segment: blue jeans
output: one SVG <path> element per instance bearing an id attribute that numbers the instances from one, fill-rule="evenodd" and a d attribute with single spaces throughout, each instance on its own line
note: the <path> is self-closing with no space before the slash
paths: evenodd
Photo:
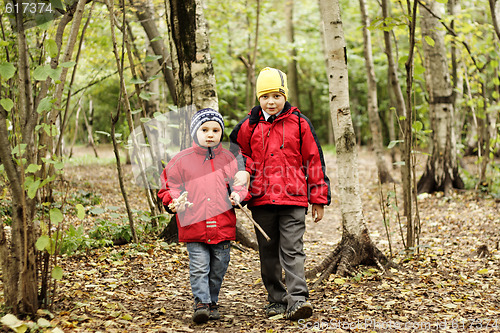
<path id="1" fill-rule="evenodd" d="M 187 248 L 189 255 L 189 265 L 190 281 L 195 303 L 217 303 L 220 289 L 222 284 L 223 278 L 227 270 L 230 259 L 230 241 L 224 241 L 217 244 L 208 244 L 197 242 L 187 243 Z"/>

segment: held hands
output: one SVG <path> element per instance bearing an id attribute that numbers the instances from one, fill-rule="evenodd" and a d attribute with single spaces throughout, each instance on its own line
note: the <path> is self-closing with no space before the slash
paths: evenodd
<path id="1" fill-rule="evenodd" d="M 235 206 L 242 201 L 241 200 L 241 199 L 238 193 L 234 192 L 232 192 L 230 196 L 230 201 L 233 206 Z"/>
<path id="2" fill-rule="evenodd" d="M 312 217 L 316 223 L 320 221 L 323 218 L 324 214 L 324 206 L 319 204 L 313 204 L 312 207 L 311 214 L 312 212 Z"/>
<path id="3" fill-rule="evenodd" d="M 190 202 L 187 199 L 188 192 L 186 191 L 181 193 L 181 194 L 177 199 L 173 199 L 173 200 L 168 206 L 168 207 L 172 212 L 176 213 L 180 213 L 186 211 L 186 205 L 188 209 L 189 208 L 194 204 Z"/>

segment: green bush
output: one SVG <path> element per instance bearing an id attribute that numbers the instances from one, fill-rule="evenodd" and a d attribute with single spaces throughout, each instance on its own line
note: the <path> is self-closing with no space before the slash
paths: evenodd
<path id="1" fill-rule="evenodd" d="M 85 233 L 84 229 L 81 225 L 76 228 L 72 225 L 71 225 L 64 235 L 62 239 L 61 248 L 61 254 L 71 255 L 77 252 L 85 252 L 92 249 L 113 245 L 113 241 L 106 239 L 98 239 L 92 238 L 87 234 Z"/>
<path id="2" fill-rule="evenodd" d="M 114 244 L 123 244 L 128 243 L 132 239 L 132 235 L 130 225 L 126 224 L 122 224 L 114 221 L 101 219 L 96 222 L 96 223 L 93 229 L 89 233 L 89 237 L 98 240 L 110 240 Z"/>

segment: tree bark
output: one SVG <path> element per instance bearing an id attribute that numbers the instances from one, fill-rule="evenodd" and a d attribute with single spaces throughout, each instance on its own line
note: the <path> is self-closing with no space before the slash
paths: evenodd
<path id="1" fill-rule="evenodd" d="M 376 162 L 380 183 L 394 182 L 385 162 L 383 142 L 380 127 L 381 127 L 380 122 L 378 105 L 377 86 L 373 61 L 371 37 L 368 27 L 370 23 L 367 13 L 366 4 L 364 0 L 359 0 L 360 5 L 363 29 L 364 48 L 365 64 L 367 72 L 368 98 L 367 98 L 369 122 L 372 135 L 372 143 L 376 158 Z"/>
<path id="2" fill-rule="evenodd" d="M 214 71 L 210 53 L 209 30 L 203 11 L 203 0 L 169 0 L 167 10 L 173 62 L 174 74 L 177 84 L 178 107 L 180 111 L 181 150 L 191 146 L 192 141 L 189 129 L 192 115 L 198 110 L 205 108 L 210 108 L 218 110 L 218 104 Z M 172 238 L 172 233 L 178 231 L 171 225 L 170 234 L 166 238 Z M 173 222 L 176 227 L 175 219 L 171 219 L 170 226 Z"/>
<path id="3" fill-rule="evenodd" d="M 429 96 L 429 113 L 432 132 L 432 150 L 427 162 L 425 170 L 417 185 L 418 193 L 430 193 L 443 190 L 445 195 L 449 195 L 451 188 L 463 188 L 464 184 L 459 175 L 456 151 L 455 119 L 453 103 L 453 91 L 448 67 L 446 49 L 444 41 L 445 32 L 436 16 L 441 16 L 444 11 L 444 6 L 437 2 L 430 2 L 426 8 L 422 8 L 421 12 L 422 16 L 421 23 L 426 72 L 426 83 Z"/>
<path id="4" fill-rule="evenodd" d="M 139 21 L 145 31 L 151 46 L 155 54 L 162 57 L 157 61 L 161 68 L 163 74 L 164 80 L 167 85 L 174 104 L 177 104 L 177 100 L 175 82 L 174 76 L 171 69 L 172 67 L 172 60 L 164 41 L 163 40 L 159 31 L 155 21 L 153 18 L 153 10 L 152 12 L 153 5 L 150 0 L 131 1 L 132 6 L 136 9 L 136 14 Z"/>
<path id="5" fill-rule="evenodd" d="M 96 3 L 93 1 L 91 7 L 89 11 L 88 17 L 82 29 L 75 58 L 75 65 L 74 65 L 69 84 L 67 93 L 67 97 L 65 101 L 64 116 L 61 122 L 60 131 L 55 150 L 61 157 L 63 155 L 64 149 L 62 149 L 62 145 L 64 141 L 64 135 L 67 124 L 70 117 L 70 113 L 69 111 L 71 102 L 73 85 L 75 81 L 77 70 L 78 65 L 83 45 L 85 33 L 91 21 L 92 17 L 92 12 Z M 73 147 L 71 145 L 71 150 Z"/>
<path id="6" fill-rule="evenodd" d="M 245 66 L 247 72 L 246 91 L 246 98 L 245 100 L 246 110 L 250 110 L 254 104 L 255 98 L 255 87 L 256 83 L 255 72 L 255 64 L 258 47 L 258 43 L 260 20 L 260 0 L 257 0 L 256 13 L 255 34 L 253 44 L 250 34 L 248 37 L 248 50 L 253 50 L 248 52 L 246 58 L 244 55 L 240 55 L 239 58 Z M 247 23 L 250 30 L 250 21 L 248 13 L 247 16 Z"/>
<path id="7" fill-rule="evenodd" d="M 88 117 L 84 109 L 83 115 L 85 126 L 87 130 L 87 138 L 88 142 L 87 144 L 91 146 L 93 149 L 95 157 L 98 158 L 98 154 L 93 137 L 93 130 L 92 125 L 88 118 L 92 119 L 93 110 L 93 106 L 92 99 L 90 99 L 89 102 L 89 117 Z"/>
<path id="8" fill-rule="evenodd" d="M 331 118 L 334 130 L 337 155 L 338 185 L 343 231 L 341 241 L 330 255 L 317 267 L 307 273 L 307 277 L 314 277 L 319 271 L 324 272 L 316 284 L 333 272 L 344 276 L 352 273 L 352 267 L 361 264 L 374 264 L 380 267 L 391 264 L 384 254 L 378 250 L 371 240 L 364 219 L 360 194 L 357 158 L 357 149 L 349 102 L 347 60 L 346 47 L 340 12 L 339 0 L 320 0 L 320 11 L 322 16 L 328 65 L 327 71 L 329 83 L 329 90 Z"/>
<path id="9" fill-rule="evenodd" d="M 390 86 L 392 87 L 396 101 L 396 107 L 400 128 L 402 145 L 400 145 L 401 157 L 403 164 L 401 167 L 401 176 L 403 185 L 404 211 L 407 227 L 407 246 L 411 247 L 415 246 L 415 228 L 412 213 L 412 198 L 413 188 L 411 178 L 411 166 L 412 128 L 411 124 L 412 118 L 412 111 L 410 106 L 411 100 L 410 95 L 405 102 L 398 76 L 397 63 L 394 58 L 392 48 L 390 31 L 384 29 L 384 38 L 385 50 L 388 61 Z M 407 71 L 407 96 L 411 91 L 412 75 L 411 71 L 414 43 L 414 22 L 416 19 L 414 12 L 410 24 L 410 53 L 405 64 Z M 382 10 L 382 14 L 385 21 L 389 16 L 389 5 L 387 0 L 381 0 Z M 407 10 L 411 13 L 411 7 Z"/>
<path id="10" fill-rule="evenodd" d="M 145 101 L 146 116 L 150 118 L 154 117 L 156 113 L 160 111 L 160 103 L 159 99 L 160 93 L 160 84 L 159 80 L 154 80 L 150 82 L 147 82 L 144 86 L 144 90 L 151 95 L 150 99 Z M 158 66 L 155 62 L 147 62 L 144 66 L 145 71 L 146 75 L 146 78 L 150 78 L 157 72 Z M 151 47 L 148 47 L 147 54 L 153 54 L 153 51 Z"/>
<path id="11" fill-rule="evenodd" d="M 203 0 L 169 0 L 168 20 L 173 60 L 173 72 L 177 83 L 176 88 L 178 100 L 177 106 L 181 111 L 181 150 L 191 146 L 191 138 L 189 130 L 191 116 L 198 110 L 209 107 L 218 110 L 215 76 L 211 58 L 207 22 L 203 13 Z"/>
<path id="12" fill-rule="evenodd" d="M 5 109 L 0 105 L 0 156 L 7 176 L 12 197 L 12 221 L 10 242 L 6 237 L 3 224 L 1 222 L 0 233 L 0 250 L 5 306 L 16 315 L 35 315 L 38 308 L 38 284 L 36 272 L 35 242 L 34 225 L 33 221 L 35 209 L 35 201 L 27 198 L 23 187 L 24 183 L 24 164 L 18 167 L 12 157 L 11 143 L 9 141 L 9 132 L 6 125 L 8 115 Z M 22 12 L 16 14 L 18 58 L 18 82 L 19 92 L 18 109 L 23 127 L 32 122 L 36 114 L 34 109 L 30 78 L 28 49 L 24 29 Z M 25 163 L 32 163 L 36 158 L 36 150 L 34 146 L 34 132 L 21 134 L 21 143 L 26 144 L 27 148 L 24 154 L 19 153 L 18 159 L 26 158 Z"/>
<path id="13" fill-rule="evenodd" d="M 289 53 L 290 59 L 287 66 L 287 71 L 289 94 L 289 99 L 291 103 L 301 109 L 300 105 L 299 90 L 298 82 L 299 82 L 296 56 L 297 58 L 297 51 L 294 45 L 295 40 L 294 33 L 294 23 L 293 18 L 294 4 L 294 0 L 287 0 L 285 4 L 286 34 L 289 45 Z"/>

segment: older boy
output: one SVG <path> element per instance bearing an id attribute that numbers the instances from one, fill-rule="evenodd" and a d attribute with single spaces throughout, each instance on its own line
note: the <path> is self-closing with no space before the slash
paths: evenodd
<path id="1" fill-rule="evenodd" d="M 266 316 L 272 316 L 283 313 L 287 319 L 295 320 L 307 318 L 312 315 L 313 307 L 307 300 L 309 294 L 304 271 L 305 254 L 303 250 L 303 237 L 305 230 L 305 217 L 309 202 L 312 206 L 312 215 L 316 223 L 324 216 L 324 205 L 330 204 L 330 184 L 326 173 L 322 150 L 311 122 L 287 101 L 288 93 L 286 74 L 277 69 L 267 67 L 261 71 L 257 80 L 256 91 L 260 105 L 253 108 L 248 115 L 235 127 L 230 136 L 231 143 L 238 145 L 246 161 L 246 169 L 252 176 L 249 190 L 252 197 L 248 204 L 254 218 L 270 237 L 272 241 L 268 242 L 256 230 L 260 256 L 262 280 L 267 290 L 269 304 L 266 308 Z M 282 282 L 282 270 L 284 270 L 286 287 Z"/>

